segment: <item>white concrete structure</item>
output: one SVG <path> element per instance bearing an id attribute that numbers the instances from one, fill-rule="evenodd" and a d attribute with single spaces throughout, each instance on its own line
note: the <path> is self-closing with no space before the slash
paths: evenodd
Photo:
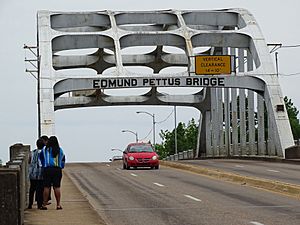
<path id="1" fill-rule="evenodd" d="M 257 23 L 252 15 L 244 9 L 227 9 L 208 11 L 188 11 L 172 10 L 139 12 L 129 11 L 125 12 L 121 11 L 75 12 L 77 13 L 38 11 L 39 93 L 39 114 L 40 134 L 55 134 L 55 110 L 67 108 L 97 106 L 132 105 L 172 105 L 196 107 L 202 114 L 198 144 L 196 156 L 229 156 L 266 155 L 284 157 L 285 149 L 293 145 L 293 139 L 278 79 L 267 46 Z M 230 55 L 235 57 L 231 75 L 195 75 L 194 55 Z M 200 89 L 194 93 L 182 95 L 167 94 L 160 91 L 161 87 L 183 88 L 191 87 Z M 146 93 L 134 95 L 119 94 L 119 96 L 106 94 L 105 89 L 122 89 L 124 94 L 129 88 L 144 88 Z M 96 75 L 75 78 L 64 70 L 87 68 L 97 71 Z M 170 67 L 175 68 L 170 72 L 163 72 Z M 82 50 L 91 52 L 82 54 Z M 135 52 L 126 51 L 128 48 Z M 133 72 L 132 68 L 139 68 Z"/>

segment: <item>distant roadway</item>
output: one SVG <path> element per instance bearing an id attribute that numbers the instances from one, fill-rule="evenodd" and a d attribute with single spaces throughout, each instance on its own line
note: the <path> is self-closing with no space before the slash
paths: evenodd
<path id="1" fill-rule="evenodd" d="M 244 160 L 226 159 L 217 159 L 213 160 L 192 160 L 176 161 L 182 163 L 201 166 L 201 167 L 205 167 L 213 169 L 217 169 L 242 175 L 263 178 L 273 180 L 277 180 L 283 182 L 300 185 L 300 160 L 299 164 L 285 163 L 274 162 L 264 161 Z"/>
<path id="2" fill-rule="evenodd" d="M 159 170 L 142 169 L 132 170 L 123 170 L 121 162 L 117 161 L 110 163 L 78 163 L 68 164 L 65 171 L 89 200 L 91 204 L 108 225 L 234 225 L 300 225 L 300 200 L 271 192 L 249 187 L 244 185 L 221 181 L 203 176 L 162 166 Z M 270 167 L 262 165 L 242 164 L 236 162 L 232 163 L 218 162 L 218 166 L 230 171 L 240 169 L 247 174 L 251 171 L 252 175 L 270 178 L 277 176 L 287 182 L 291 181 L 300 183 L 298 174 L 292 165 L 287 164 L 280 166 Z M 217 163 L 205 161 L 208 165 Z"/>

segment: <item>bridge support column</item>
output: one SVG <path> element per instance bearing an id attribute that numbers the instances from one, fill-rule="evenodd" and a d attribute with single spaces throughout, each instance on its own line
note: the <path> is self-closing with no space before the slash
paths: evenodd
<path id="1" fill-rule="evenodd" d="M 50 12 L 46 11 L 41 11 L 38 15 L 38 46 L 40 58 L 39 59 L 39 64 L 40 71 L 38 77 L 38 108 L 39 112 L 38 131 L 39 136 L 44 135 L 52 135 L 55 133 L 55 129 L 54 100 L 54 92 L 53 88 L 55 80 L 54 79 L 54 72 L 52 66 L 52 55 L 51 40 L 49 39 L 51 27 L 49 18 Z"/>

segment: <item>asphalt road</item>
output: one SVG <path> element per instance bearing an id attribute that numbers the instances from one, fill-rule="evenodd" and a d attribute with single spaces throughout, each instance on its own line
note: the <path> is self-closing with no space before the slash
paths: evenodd
<path id="1" fill-rule="evenodd" d="M 92 205 L 108 225 L 207 225 L 242 225 L 246 224 L 263 225 L 300 225 L 300 201 L 286 196 L 245 186 L 220 181 L 195 174 L 170 168 L 162 167 L 158 170 L 143 169 L 131 170 L 123 170 L 121 162 L 115 162 L 111 163 L 88 163 L 68 164 L 65 171 L 90 201 Z"/>
<path id="2" fill-rule="evenodd" d="M 212 159 L 208 160 L 190 160 L 178 161 L 176 162 L 190 164 L 208 168 L 219 169 L 223 171 L 226 171 L 242 175 L 251 176 L 268 179 L 275 180 L 288 183 L 300 185 L 300 164 L 283 163 L 263 161 L 246 160 L 224 159 L 226 160 L 220 159 Z"/>

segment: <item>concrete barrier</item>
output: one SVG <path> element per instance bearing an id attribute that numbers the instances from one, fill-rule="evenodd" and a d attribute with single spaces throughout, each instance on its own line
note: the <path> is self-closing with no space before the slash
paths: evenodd
<path id="1" fill-rule="evenodd" d="M 2 167 L 1 169 L 0 167 L 0 181 L 1 179 L 0 186 L 0 216 L 1 220 L 0 224 L 18 225 L 21 224 L 21 217 L 19 204 L 20 200 L 20 187 L 19 183 L 20 181 L 18 168 L 6 168 Z"/>
<path id="2" fill-rule="evenodd" d="M 183 154 L 183 152 L 179 152 L 178 155 L 178 160 L 183 160 L 184 159 Z"/>
<path id="3" fill-rule="evenodd" d="M 291 147 L 290 147 L 285 150 L 285 158 L 288 159 L 300 159 L 300 145 L 296 145 Z"/>
<path id="4" fill-rule="evenodd" d="M 29 145 L 16 144 L 10 147 L 10 159 L 4 167 L 0 167 L 0 217 L 0 224 L 18 225 L 22 225 L 24 222 L 24 211 L 27 204 L 27 198 L 29 186 L 28 173 L 28 161 L 30 149 Z"/>

